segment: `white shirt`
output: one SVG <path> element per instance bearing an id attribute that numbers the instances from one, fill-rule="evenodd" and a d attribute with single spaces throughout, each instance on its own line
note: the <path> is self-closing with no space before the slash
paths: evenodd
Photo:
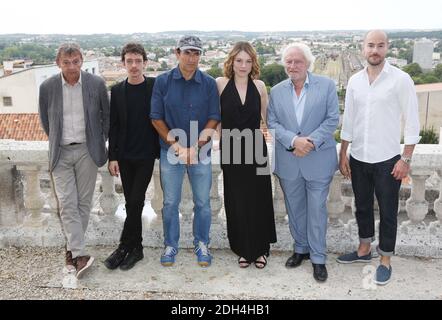
<path id="1" fill-rule="evenodd" d="M 418 110 L 418 103 L 414 84 L 409 75 L 385 61 L 384 68 L 370 86 L 367 67 L 351 77 L 348 83 L 345 100 L 345 108 L 341 133 L 341 139 L 351 142 L 351 156 L 362 162 L 373 163 L 382 162 L 400 154 L 401 122 L 402 117 L 405 123 L 404 130 L 404 144 L 409 145 L 417 144 L 420 140 L 419 132 L 420 128 Z"/>
<path id="2" fill-rule="evenodd" d="M 61 73 L 63 94 L 63 129 L 61 141 L 61 145 L 67 145 L 74 142 L 79 143 L 86 142 L 85 121 L 83 104 L 82 85 L 81 72 L 80 77 L 77 83 L 73 85 L 68 84 Z"/>
<path id="3" fill-rule="evenodd" d="M 292 98 L 294 106 L 297 122 L 299 127 L 301 125 L 304 112 L 305 108 L 306 96 L 308 90 L 309 84 L 309 79 L 308 72 L 302 89 L 299 98 L 296 92 L 295 87 L 292 81 L 290 81 L 290 82 L 292 89 Z M 295 139 L 299 137 L 296 135 L 292 140 L 292 146 L 294 146 Z"/>

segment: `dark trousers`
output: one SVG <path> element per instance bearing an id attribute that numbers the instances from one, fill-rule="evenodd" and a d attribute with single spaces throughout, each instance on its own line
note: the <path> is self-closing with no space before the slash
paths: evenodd
<path id="1" fill-rule="evenodd" d="M 120 171 L 122 184 L 125 198 L 126 218 L 121 236 L 120 242 L 125 248 L 132 249 L 136 247 L 142 248 L 142 213 L 144 205 L 146 191 L 152 176 L 155 159 L 142 160 L 122 160 L 118 162 Z"/>
<path id="2" fill-rule="evenodd" d="M 397 231 L 397 221 L 399 194 L 401 180 L 396 180 L 391 173 L 396 162 L 400 159 L 400 154 L 388 160 L 374 164 L 362 162 L 350 157 L 350 166 L 351 170 L 352 186 L 355 197 L 356 212 L 355 214 L 358 225 L 360 239 L 361 243 L 371 243 L 375 237 L 375 225 L 373 205 L 374 205 L 374 193 L 378 201 L 380 217 L 379 238 L 378 252 L 384 256 L 390 256 L 394 254 Z"/>

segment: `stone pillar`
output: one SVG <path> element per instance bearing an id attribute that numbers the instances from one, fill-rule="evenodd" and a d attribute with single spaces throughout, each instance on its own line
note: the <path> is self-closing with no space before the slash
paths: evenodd
<path id="1" fill-rule="evenodd" d="M 182 189 L 182 193 L 181 202 L 179 206 L 179 210 L 182 216 L 184 223 L 191 223 L 193 215 L 193 199 L 192 192 L 188 176 L 186 173 L 184 176 Z"/>
<path id="2" fill-rule="evenodd" d="M 156 159 L 155 163 L 152 180 L 153 178 L 154 188 L 153 197 L 151 200 L 151 206 L 154 211 L 156 215 L 155 223 L 162 223 L 162 219 L 163 197 L 163 191 L 161 186 L 161 182 L 159 166 L 159 161 L 157 160 Z"/>
<path id="3" fill-rule="evenodd" d="M 1 164 L 0 167 L 0 222 L 0 226 L 14 226 L 18 224 L 17 217 L 17 209 L 15 203 L 14 178 L 12 172 L 12 165 L 5 165 Z"/>
<path id="4" fill-rule="evenodd" d="M 426 216 L 428 212 L 428 201 L 425 200 L 425 182 L 430 176 L 432 172 L 427 170 L 414 170 L 412 169 L 411 173 L 412 183 L 411 196 L 406 202 L 407 215 L 409 220 L 402 223 L 401 227 L 405 228 L 409 225 L 422 223 Z M 406 228 L 402 231 L 407 232 Z"/>
<path id="5" fill-rule="evenodd" d="M 27 214 L 24 220 L 24 227 L 41 227 L 47 223 L 47 218 L 42 214 L 42 210 L 44 205 L 44 198 L 42 192 L 41 192 L 39 176 L 40 166 L 38 165 L 21 165 L 16 167 L 22 174 L 24 179 L 23 183 L 24 191 L 24 205 Z"/>
<path id="6" fill-rule="evenodd" d="M 101 176 L 102 188 L 102 192 L 99 199 L 100 206 L 102 211 L 103 215 L 113 216 L 118 208 L 120 201 L 119 197 L 115 190 L 115 184 L 114 177 L 110 175 L 107 169 L 105 170 L 100 170 L 99 172 Z"/>
<path id="7" fill-rule="evenodd" d="M 437 170 L 440 179 L 439 192 L 439 196 L 434 203 L 434 210 L 436 214 L 438 221 L 432 222 L 430 225 L 430 230 L 433 234 L 437 229 L 435 228 L 440 227 L 442 227 L 442 169 Z"/>
<path id="8" fill-rule="evenodd" d="M 223 201 L 220 196 L 218 188 L 219 184 L 219 178 L 221 174 L 221 169 L 219 165 L 212 165 L 212 183 L 210 196 L 210 200 L 212 215 L 212 223 L 218 223 L 219 221 L 220 215 L 220 211 L 223 205 Z"/>
<path id="9" fill-rule="evenodd" d="M 279 179 L 278 177 L 272 174 L 273 183 L 274 187 L 273 201 L 275 216 L 275 221 L 278 222 L 286 222 L 288 217 L 287 218 L 287 213 L 285 205 L 283 190 L 282 190 Z"/>
<path id="10" fill-rule="evenodd" d="M 343 177 L 338 170 L 335 174 L 331 184 L 330 189 L 327 205 L 327 208 L 329 216 L 330 222 L 337 222 L 344 211 L 345 210 L 345 206 L 344 202 L 342 198 L 342 193 L 341 186 Z"/>
<path id="11" fill-rule="evenodd" d="M 52 174 L 49 173 L 49 190 L 47 194 L 46 195 L 46 203 L 47 203 L 49 207 L 49 211 L 53 214 L 58 214 L 59 211 L 58 202 L 56 195 L 54 181 L 52 177 Z"/>
<path id="12" fill-rule="evenodd" d="M 439 140 L 439 144 L 441 144 L 442 146 L 442 125 L 440 128 Z"/>

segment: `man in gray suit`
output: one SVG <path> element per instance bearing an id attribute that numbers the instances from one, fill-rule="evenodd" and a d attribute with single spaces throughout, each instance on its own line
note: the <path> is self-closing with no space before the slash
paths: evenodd
<path id="1" fill-rule="evenodd" d="M 60 215 L 64 231 L 67 239 L 66 252 L 66 271 L 75 272 L 78 278 L 92 265 L 94 258 L 85 253 L 85 234 L 88 224 L 98 168 L 106 163 L 107 155 L 105 143 L 108 137 L 109 125 L 109 101 L 106 87 L 104 81 L 99 77 L 85 72 L 81 70 L 83 59 L 80 48 L 77 44 L 67 43 L 60 46 L 57 53 L 56 62 L 62 72 L 48 79 L 41 84 L 39 96 L 39 112 L 42 126 L 49 138 L 49 169 L 52 174 L 60 209 Z"/>
<path id="2" fill-rule="evenodd" d="M 291 234 L 295 240 L 294 253 L 286 262 L 286 267 L 291 268 L 299 266 L 303 260 L 310 259 L 313 266 L 313 277 L 320 282 L 325 282 L 328 276 L 326 266 L 326 242 L 327 214 L 326 203 L 330 184 L 337 168 L 337 156 L 334 135 L 339 120 L 338 101 L 334 82 L 328 78 L 312 74 L 308 70 L 313 68 L 314 58 L 309 48 L 300 42 L 289 46 L 283 51 L 282 60 L 289 79 L 283 81 L 271 89 L 268 111 L 268 127 L 275 130 L 275 173 L 279 178 L 284 193 Z"/>

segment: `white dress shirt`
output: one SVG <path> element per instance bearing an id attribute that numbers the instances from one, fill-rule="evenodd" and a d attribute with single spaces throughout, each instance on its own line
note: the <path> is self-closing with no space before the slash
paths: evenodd
<path id="1" fill-rule="evenodd" d="M 290 81 L 291 86 L 292 90 L 292 96 L 294 108 L 298 125 L 299 126 L 301 126 L 302 121 L 305 108 L 306 96 L 308 90 L 309 84 L 309 78 L 308 74 L 307 74 L 303 87 L 299 96 L 297 95 L 295 87 L 292 81 Z M 292 146 L 294 146 L 295 140 L 299 137 L 296 135 L 292 140 Z"/>
<path id="2" fill-rule="evenodd" d="M 82 87 L 81 72 L 80 77 L 77 83 L 73 85 L 68 84 L 61 74 L 62 81 L 63 97 L 63 129 L 61 141 L 61 145 L 67 145 L 71 143 L 82 143 L 86 142 L 85 121 L 83 103 Z"/>
<path id="3" fill-rule="evenodd" d="M 401 119 L 404 119 L 404 145 L 414 145 L 420 141 L 419 130 L 420 130 L 417 98 L 414 84 L 409 75 L 385 61 L 384 68 L 370 86 L 367 67 L 351 77 L 348 83 L 345 100 L 345 107 L 341 135 L 341 139 L 351 142 L 351 154 L 353 158 L 366 163 L 375 163 L 384 161 L 400 154 L 401 124 Z"/>

